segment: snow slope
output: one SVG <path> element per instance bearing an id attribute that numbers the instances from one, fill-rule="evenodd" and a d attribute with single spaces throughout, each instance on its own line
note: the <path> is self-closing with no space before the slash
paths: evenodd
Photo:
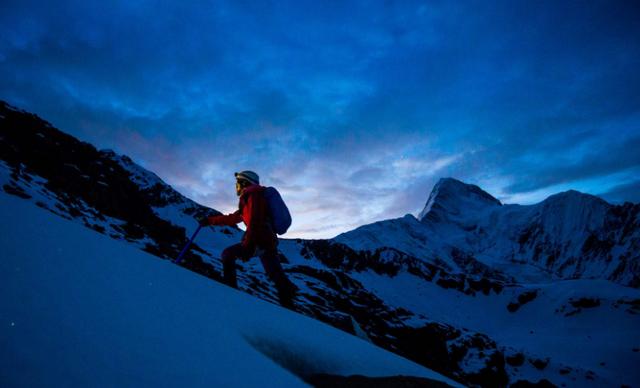
<path id="1" fill-rule="evenodd" d="M 457 385 L 445 377 L 324 324 L 236 291 L 152 256 L 125 242 L 117 241 L 41 209 L 26 201 L 0 193 L 0 215 L 4 221 L 0 227 L 0 275 L 0 371 L 0 384 L 4 387 L 30 386 L 190 386 L 305 386 L 300 376 L 315 373 L 376 376 L 409 375 L 429 378 Z"/>
<path id="2" fill-rule="evenodd" d="M 499 294 L 469 296 L 451 289 L 444 289 L 405 272 L 391 278 L 370 272 L 354 274 L 354 278 L 392 306 L 404 308 L 420 313 L 426 317 L 487 335 L 506 348 L 525 352 L 550 361 L 550 365 L 542 372 L 530 367 L 529 372 L 521 368 L 513 374 L 533 382 L 544 377 L 556 383 L 562 382 L 563 376 L 554 376 L 560 369 L 573 370 L 564 377 L 568 386 L 592 386 L 628 384 L 632 386 L 640 380 L 640 371 L 635 366 L 640 364 L 640 314 L 621 301 L 640 301 L 640 290 L 622 286 L 605 280 L 580 279 L 507 287 Z M 519 295 L 533 292 L 536 296 L 530 301 L 523 304 L 515 311 L 509 311 L 507 306 L 518 299 Z M 597 300 L 597 304 L 586 307 L 573 306 L 583 299 Z M 576 381 L 586 374 L 591 374 L 594 381 Z"/>

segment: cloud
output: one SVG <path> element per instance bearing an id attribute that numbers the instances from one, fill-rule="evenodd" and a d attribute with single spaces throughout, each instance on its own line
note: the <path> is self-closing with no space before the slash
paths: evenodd
<path id="1" fill-rule="evenodd" d="M 383 176 L 384 172 L 383 168 L 373 167 L 367 167 L 360 169 L 353 173 L 349 176 L 349 180 L 355 184 L 368 184 L 375 183 L 375 181 L 379 179 Z"/>
<path id="2" fill-rule="evenodd" d="M 480 3 L 364 2 L 334 3 L 303 2 L 248 4 L 232 1 L 179 4 L 147 2 L 4 1 L 0 14 L 0 97 L 49 120 L 58 127 L 98 146 L 126 153 L 189 196 L 221 211 L 231 211 L 236 205 L 231 172 L 251 168 L 282 191 L 296 214 L 295 234 L 321 237 L 364 223 L 418 212 L 439 176 L 450 176 L 489 187 L 504 198 L 522 198 L 564 185 L 585 185 L 586 180 L 607 180 L 607 187 L 620 186 L 615 196 L 635 198 L 622 173 L 637 169 L 640 117 L 640 76 L 636 70 L 640 54 L 640 27 L 633 4 L 595 1 L 577 8 L 569 4 L 500 2 L 489 4 Z"/>
<path id="3" fill-rule="evenodd" d="M 618 185 L 604 193 L 600 193 L 599 196 L 610 202 L 615 203 L 631 202 L 636 204 L 640 203 L 640 180 L 633 180 L 635 181 L 628 182 Z"/>
<path id="4" fill-rule="evenodd" d="M 571 158 L 572 149 L 568 149 L 564 158 L 550 157 L 547 161 L 523 171 L 530 179 L 522 180 L 507 186 L 504 190 L 515 193 L 531 191 L 561 183 L 565 183 L 588 178 L 607 175 L 617 171 L 623 171 L 630 168 L 640 166 L 640 154 L 636 151 L 640 145 L 640 137 L 627 139 L 621 143 L 615 140 L 612 144 L 602 139 L 598 145 L 593 145 L 583 153 L 578 151 L 575 160 L 561 160 Z"/>

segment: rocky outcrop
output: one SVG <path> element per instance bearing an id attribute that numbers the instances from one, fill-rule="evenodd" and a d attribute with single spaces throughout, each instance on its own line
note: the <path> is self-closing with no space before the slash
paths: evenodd
<path id="1" fill-rule="evenodd" d="M 188 211 L 192 214 L 219 213 L 189 201 L 158 178 L 156 184 L 150 187 L 143 187 L 134 180 L 135 176 L 116 159 L 116 153 L 99 151 L 94 147 L 58 130 L 36 116 L 13 108 L 0 101 L 0 158 L 11 172 L 9 182 L 2 186 L 6 193 L 26 198 L 38 195 L 38 205 L 66 218 L 77 219 L 98 232 L 117 238 L 140 242 L 145 250 L 165 258 L 175 257 L 187 239 L 184 228 L 158 216 L 152 206 L 172 201 L 176 203 L 190 202 Z M 200 256 L 191 252 L 191 260 L 198 261 Z"/>

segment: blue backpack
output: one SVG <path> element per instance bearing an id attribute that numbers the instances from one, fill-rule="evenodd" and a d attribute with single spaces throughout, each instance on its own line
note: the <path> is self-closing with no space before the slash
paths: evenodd
<path id="1" fill-rule="evenodd" d="M 266 187 L 264 191 L 264 195 L 269 208 L 271 218 L 271 222 L 275 232 L 279 235 L 285 234 L 290 226 L 291 226 L 292 220 L 290 213 L 279 192 L 274 187 Z"/>

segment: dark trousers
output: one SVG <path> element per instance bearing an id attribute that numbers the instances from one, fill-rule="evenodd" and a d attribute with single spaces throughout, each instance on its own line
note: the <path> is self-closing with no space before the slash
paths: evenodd
<path id="1" fill-rule="evenodd" d="M 293 285 L 285 274 L 279 260 L 277 249 L 273 249 L 266 251 L 259 256 L 265 271 L 270 280 L 275 284 L 279 294 L 290 292 Z M 242 244 L 235 244 L 225 249 L 222 253 L 221 257 L 223 265 L 223 272 L 224 282 L 231 287 L 237 288 L 236 260 L 245 257 L 250 257 L 251 253 L 246 252 Z"/>

